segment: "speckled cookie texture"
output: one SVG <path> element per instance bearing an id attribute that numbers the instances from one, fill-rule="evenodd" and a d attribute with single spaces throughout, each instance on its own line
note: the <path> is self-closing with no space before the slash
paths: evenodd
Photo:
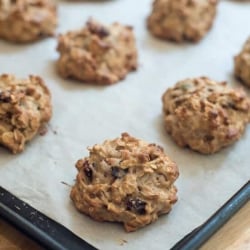
<path id="1" fill-rule="evenodd" d="M 76 164 L 78 171 L 76 182 L 71 192 L 71 197 L 77 209 L 98 221 L 111 221 L 123 223 L 125 230 L 129 232 L 134 231 L 158 219 L 159 215 L 170 212 L 172 206 L 177 200 L 176 194 L 177 190 L 174 183 L 179 174 L 177 166 L 164 152 L 162 148 L 155 144 L 150 144 L 132 137 L 128 133 L 123 133 L 121 137 L 113 140 L 106 140 L 103 144 L 94 146 L 89 149 L 90 155 L 78 161 Z"/>
<path id="2" fill-rule="evenodd" d="M 11 75 L 3 74 L 5 75 L 0 75 L 0 144 L 8 148 L 14 153 L 19 153 L 23 151 L 25 146 L 25 143 L 31 140 L 50 119 L 52 111 L 51 102 L 51 95 L 43 80 L 37 76 L 31 76 L 27 79 L 18 79 Z"/>
<path id="3" fill-rule="evenodd" d="M 178 42 L 185 40 L 196 42 L 203 38 L 208 31 L 211 27 L 213 23 L 216 13 L 217 4 L 217 0 L 155 0 L 153 3 L 153 8 L 152 12 L 148 18 L 147 21 L 148 28 L 153 35 L 162 39 L 171 40 Z"/>
<path id="4" fill-rule="evenodd" d="M 178 82 L 174 87 L 167 90 L 162 97 L 165 122 L 165 126 L 167 131 L 178 145 L 182 147 L 188 146 L 192 149 L 201 153 L 208 154 L 214 153 L 220 150 L 220 149 L 233 143 L 241 137 L 244 131 L 246 126 L 250 121 L 250 100 L 242 89 L 232 89 L 226 86 L 226 82 L 217 82 L 205 77 L 188 79 Z"/>
<path id="5" fill-rule="evenodd" d="M 124 26 L 118 23 L 114 23 L 109 26 L 105 26 L 90 18 L 82 29 L 76 31 L 72 31 L 59 36 L 57 49 L 60 53 L 60 57 L 58 61 L 58 72 L 65 78 L 73 78 L 85 82 L 101 84 L 113 84 L 124 78 L 131 71 L 135 70 L 137 67 L 137 52 L 135 39 L 132 27 L 130 26 Z"/>
<path id="6" fill-rule="evenodd" d="M 57 25 L 57 13 L 55 4 L 53 4 L 53 0 L 0 0 L 0 37 L 13 42 L 23 43 L 28 42 L 32 42 L 45 37 L 53 35 L 55 29 Z"/>
<path id="7" fill-rule="evenodd" d="M 250 38 L 248 38 L 248 39 L 244 45 L 242 51 L 236 56 L 234 61 L 235 65 L 235 76 L 241 80 L 244 84 L 250 87 Z"/>

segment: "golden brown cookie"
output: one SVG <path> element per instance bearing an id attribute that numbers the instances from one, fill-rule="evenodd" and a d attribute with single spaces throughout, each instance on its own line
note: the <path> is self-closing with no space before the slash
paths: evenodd
<path id="1" fill-rule="evenodd" d="M 137 51 L 132 27 L 128 26 L 124 26 L 118 23 L 114 23 L 109 26 L 105 26 L 91 19 L 90 19 L 82 29 L 77 31 L 72 31 L 59 36 L 57 49 L 60 53 L 60 57 L 58 61 L 58 72 L 65 78 L 73 78 L 85 82 L 101 84 L 113 84 L 124 78 L 131 71 L 137 69 Z"/>
<path id="2" fill-rule="evenodd" d="M 96 145 L 89 149 L 90 155 L 78 161 L 76 164 L 78 171 L 76 182 L 71 192 L 71 198 L 79 211 L 88 215 L 98 221 L 111 221 L 123 223 L 125 228 L 129 232 L 134 231 L 158 219 L 159 215 L 170 212 L 172 206 L 177 200 L 176 194 L 177 190 L 174 184 L 179 174 L 177 166 L 164 152 L 163 149 L 155 144 L 150 144 L 132 137 L 124 132 L 121 137 L 113 140 L 106 140 L 102 145 Z"/>
<path id="3" fill-rule="evenodd" d="M 250 38 L 249 38 L 244 45 L 242 51 L 234 58 L 234 62 L 235 68 L 234 66 L 235 76 L 238 78 L 245 84 L 250 87 Z"/>
<path id="4" fill-rule="evenodd" d="M 154 36 L 164 39 L 171 40 L 178 42 L 182 42 L 183 40 L 187 40 L 196 42 L 203 38 L 212 25 L 216 14 L 217 0 L 155 0 L 153 3 L 153 8 L 152 12 L 148 18 L 147 22 L 148 28 Z"/>
<path id="5" fill-rule="evenodd" d="M 17 79 L 12 75 L 3 74 L 5 75 L 0 75 L 0 144 L 10 149 L 14 153 L 18 153 L 24 150 L 25 143 L 31 140 L 39 131 L 50 120 L 52 112 L 50 92 L 41 78 L 36 76 L 31 76 L 27 79 Z"/>
<path id="6" fill-rule="evenodd" d="M 162 97 L 165 122 L 165 126 L 167 131 L 178 145 L 182 147 L 188 146 L 192 149 L 201 153 L 208 154 L 214 153 L 220 150 L 220 149 L 233 143 L 241 137 L 244 131 L 246 126 L 250 121 L 250 100 L 246 95 L 244 91 L 240 89 L 236 90 L 227 87 L 225 82 L 217 82 L 205 77 L 186 79 L 177 83 L 174 87 L 167 90 Z"/>
<path id="7" fill-rule="evenodd" d="M 57 25 L 57 16 L 56 7 L 52 0 L 0 0 L 0 37 L 10 41 L 22 43 L 27 42 L 31 42 L 39 39 L 45 37 L 53 35 L 55 29 Z"/>

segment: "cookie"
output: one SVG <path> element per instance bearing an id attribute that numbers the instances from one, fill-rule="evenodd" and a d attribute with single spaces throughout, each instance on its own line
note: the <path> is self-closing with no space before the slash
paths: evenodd
<path id="1" fill-rule="evenodd" d="M 48 36 L 52 36 L 57 25 L 57 14 L 56 7 L 52 0 L 14 0 L 16 1 L 8 0 L 2 0 L 0 3 L 0 37 L 9 41 L 22 43 L 35 41 Z"/>
<path id="2" fill-rule="evenodd" d="M 0 144 L 8 148 L 14 153 L 18 153 L 24 151 L 25 143 L 31 140 L 44 126 L 50 119 L 52 111 L 51 102 L 51 95 L 43 80 L 37 76 L 31 76 L 27 79 L 23 80 L 17 79 L 12 75 L 2 74 L 4 75 L 0 75 Z"/>
<path id="3" fill-rule="evenodd" d="M 185 40 L 196 42 L 203 38 L 208 31 L 211 27 L 213 23 L 216 14 L 217 0 L 155 0 L 153 3 L 153 8 L 152 12 L 148 18 L 147 22 L 148 28 L 154 36 L 158 37 L 162 39 L 170 40 L 178 42 Z"/>
<path id="4" fill-rule="evenodd" d="M 242 50 L 234 59 L 234 66 L 235 76 L 241 80 L 244 84 L 250 87 L 250 38 L 248 38 L 248 39 L 244 45 Z"/>
<path id="5" fill-rule="evenodd" d="M 165 126 L 167 131 L 178 145 L 182 147 L 189 147 L 194 150 L 204 154 L 209 154 L 214 153 L 227 146 L 233 143 L 241 137 L 244 131 L 246 126 L 250 121 L 250 100 L 246 95 L 244 91 L 240 89 L 235 90 L 227 87 L 225 82 L 217 82 L 205 77 L 186 79 L 177 83 L 174 87 L 167 90 L 162 97 L 165 122 Z"/>
<path id="6" fill-rule="evenodd" d="M 169 213 L 173 205 L 177 200 L 176 194 L 177 190 L 174 183 L 179 175 L 177 165 L 166 155 L 161 147 L 154 144 L 150 144 L 132 137 L 128 133 L 123 133 L 120 138 L 112 140 L 106 140 L 103 144 L 94 146 L 88 149 L 90 153 L 89 156 L 79 160 L 76 164 L 78 171 L 76 182 L 71 191 L 71 197 L 77 209 L 81 212 L 88 215 L 98 221 L 107 221 L 123 223 L 126 231 L 129 232 L 134 231 L 158 219 L 158 215 Z"/>
<path id="7" fill-rule="evenodd" d="M 109 26 L 105 26 L 92 19 L 91 18 L 81 30 L 73 31 L 67 33 L 59 36 L 57 49 L 60 54 L 60 57 L 58 61 L 58 70 L 61 76 L 65 78 L 73 78 L 85 82 L 101 84 L 112 84 L 117 82 L 122 79 L 124 79 L 128 72 L 135 70 L 137 67 L 137 51 L 132 26 L 124 26 L 118 23 L 114 23 Z"/>

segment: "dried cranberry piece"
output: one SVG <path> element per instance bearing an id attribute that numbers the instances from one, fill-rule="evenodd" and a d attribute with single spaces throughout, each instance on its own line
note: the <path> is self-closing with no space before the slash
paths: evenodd
<path id="1" fill-rule="evenodd" d="M 141 215 L 142 215 L 146 214 L 146 210 L 145 207 L 147 203 L 146 202 L 141 200 L 137 198 L 133 199 L 135 198 L 130 198 L 127 200 L 126 207 L 127 205 L 127 210 L 133 211 Z"/>
<path id="2" fill-rule="evenodd" d="M 93 172 L 90 166 L 88 161 L 85 161 L 83 164 L 83 170 L 85 174 L 89 180 L 90 181 L 94 180 L 93 179 Z"/>
<path id="3" fill-rule="evenodd" d="M 128 169 L 122 169 L 116 166 L 112 167 L 111 168 L 111 173 L 113 177 L 117 178 L 121 178 L 125 176 L 128 172 Z"/>

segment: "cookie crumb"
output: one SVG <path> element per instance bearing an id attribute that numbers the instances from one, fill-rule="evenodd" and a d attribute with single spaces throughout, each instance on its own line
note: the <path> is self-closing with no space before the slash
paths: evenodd
<path id="1" fill-rule="evenodd" d="M 65 185 L 71 188 L 72 188 L 72 185 L 69 184 L 63 181 L 61 181 L 61 184 Z"/>
<path id="2" fill-rule="evenodd" d="M 127 243 L 128 243 L 128 241 L 124 239 L 120 239 L 119 241 L 120 243 L 118 244 L 122 246 Z"/>

